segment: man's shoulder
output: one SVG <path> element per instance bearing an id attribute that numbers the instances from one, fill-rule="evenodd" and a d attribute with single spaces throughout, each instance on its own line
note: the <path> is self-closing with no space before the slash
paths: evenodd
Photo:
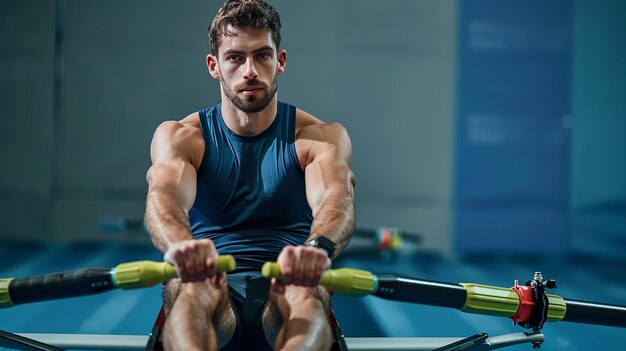
<path id="1" fill-rule="evenodd" d="M 152 146 L 153 151 L 157 149 L 170 150 L 166 153 L 178 155 L 186 159 L 193 164 L 196 168 L 199 166 L 204 148 L 204 141 L 200 126 L 198 111 L 187 116 L 180 120 L 171 120 L 162 122 L 157 128 L 153 137 Z"/>
<path id="2" fill-rule="evenodd" d="M 184 118 L 177 122 L 183 126 L 183 127 L 187 128 L 196 129 L 200 128 L 200 119 L 199 112 L 196 111 L 188 115 Z"/>
<path id="3" fill-rule="evenodd" d="M 329 139 L 334 139 L 343 135 L 347 135 L 347 131 L 344 126 L 337 122 L 325 122 L 305 111 L 296 108 L 296 139 L 304 138 L 321 141 Z"/>
<path id="4" fill-rule="evenodd" d="M 169 144 L 173 147 L 186 149 L 190 147 L 193 148 L 204 145 L 197 145 L 203 141 L 198 112 L 192 113 L 180 120 L 170 120 L 162 122 L 157 128 L 154 137 L 155 141 Z"/>
<path id="5" fill-rule="evenodd" d="M 305 168 L 320 157 L 325 158 L 329 154 L 334 159 L 339 159 L 348 160 L 351 153 L 351 142 L 349 136 L 345 127 L 337 122 L 333 122 L 327 123 L 302 110 L 297 110 L 296 115 L 296 148 L 301 164 Z"/>
<path id="6" fill-rule="evenodd" d="M 200 125 L 199 116 L 198 112 L 194 112 L 179 120 L 170 120 L 164 121 L 157 127 L 155 135 L 160 136 L 171 137 L 175 137 L 179 134 L 183 134 L 194 133 L 200 130 Z"/>
<path id="7" fill-rule="evenodd" d="M 311 114 L 298 108 L 296 108 L 296 128 L 300 127 L 301 128 L 312 125 L 319 125 L 324 123 L 324 122 Z"/>

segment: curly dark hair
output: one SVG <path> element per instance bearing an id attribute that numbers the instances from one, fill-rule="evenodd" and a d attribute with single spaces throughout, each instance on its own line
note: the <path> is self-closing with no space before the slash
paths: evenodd
<path id="1" fill-rule="evenodd" d="M 247 26 L 252 26 L 258 28 L 264 28 L 270 31 L 273 40 L 278 50 L 281 39 L 280 32 L 281 24 L 279 15 L 275 8 L 262 0 L 228 0 L 221 7 L 212 22 L 209 28 L 209 42 L 212 54 L 217 55 L 221 40 L 224 35 L 230 35 L 228 27 L 231 26 L 241 28 Z"/>

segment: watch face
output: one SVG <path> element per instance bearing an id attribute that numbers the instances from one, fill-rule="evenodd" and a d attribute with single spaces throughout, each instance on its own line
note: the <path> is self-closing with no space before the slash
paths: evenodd
<path id="1" fill-rule="evenodd" d="M 330 258 L 334 252 L 336 248 L 336 244 L 331 241 L 331 240 L 327 238 L 322 236 L 323 237 L 314 237 L 307 240 L 304 244 L 306 246 L 312 246 L 322 250 L 326 252 L 326 253 Z"/>

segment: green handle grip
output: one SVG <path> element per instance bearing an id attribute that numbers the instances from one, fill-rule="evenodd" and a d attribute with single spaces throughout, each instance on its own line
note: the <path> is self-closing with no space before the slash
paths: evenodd
<path id="1" fill-rule="evenodd" d="M 378 288 L 377 277 L 372 273 L 367 271 L 348 268 L 328 269 L 323 273 L 320 284 L 341 294 L 356 296 L 364 296 L 376 292 Z M 279 265 L 273 262 L 266 262 L 262 268 L 262 275 L 267 278 L 273 278 L 280 279 L 281 275 Z"/>
<path id="2" fill-rule="evenodd" d="M 516 292 L 510 288 L 497 287 L 479 284 L 465 283 L 460 283 L 466 290 L 466 301 L 461 310 L 465 312 L 479 314 L 484 314 L 496 316 L 511 317 L 516 314 L 520 306 L 520 299 Z M 548 309 L 547 321 L 550 322 L 562 320 L 565 316 L 566 312 L 566 302 L 562 297 L 551 294 L 547 294 L 549 302 Z"/>
<path id="3" fill-rule="evenodd" d="M 0 279 L 0 308 L 9 307 L 13 306 L 13 303 L 9 293 L 9 288 L 10 282 L 14 279 L 12 278 L 6 278 L 4 279 Z"/>
<path id="4" fill-rule="evenodd" d="M 113 277 L 115 285 L 122 289 L 130 289 L 148 287 L 153 286 L 159 283 L 178 277 L 175 267 L 167 262 L 143 261 L 138 261 L 120 264 L 113 269 Z M 217 258 L 217 273 L 228 272 L 234 270 L 236 266 L 235 258 L 231 255 L 222 255 Z"/>

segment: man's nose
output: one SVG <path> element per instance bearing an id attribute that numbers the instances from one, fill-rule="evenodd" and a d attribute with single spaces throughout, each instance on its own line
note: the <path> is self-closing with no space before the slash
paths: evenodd
<path id="1" fill-rule="evenodd" d="M 245 79 L 247 80 L 257 78 L 258 74 L 255 64 L 254 60 L 250 58 L 246 61 L 245 67 L 244 78 Z"/>

